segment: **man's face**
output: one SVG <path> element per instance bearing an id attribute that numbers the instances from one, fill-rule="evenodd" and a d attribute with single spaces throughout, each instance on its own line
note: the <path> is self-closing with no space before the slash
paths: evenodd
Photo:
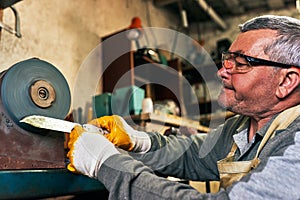
<path id="1" fill-rule="evenodd" d="M 249 116 L 260 116 L 267 115 L 273 108 L 278 100 L 275 93 L 279 83 L 278 72 L 274 71 L 274 67 L 264 66 L 255 66 L 252 70 L 246 73 L 231 73 L 223 67 L 218 72 L 218 76 L 222 79 L 223 87 L 219 96 L 219 103 L 231 111 Z M 265 46 L 271 43 L 275 39 L 276 31 L 270 30 L 254 30 L 240 34 L 230 47 L 229 51 L 242 53 L 248 56 L 269 60 L 269 56 L 264 53 Z"/>

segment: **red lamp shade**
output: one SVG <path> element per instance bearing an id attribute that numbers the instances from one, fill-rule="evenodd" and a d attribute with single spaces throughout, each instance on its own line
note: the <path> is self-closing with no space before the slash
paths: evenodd
<path id="1" fill-rule="evenodd" d="M 127 38 L 131 40 L 136 40 L 136 41 L 141 37 L 142 33 L 142 25 L 141 25 L 142 23 L 140 18 L 139 17 L 136 17 L 132 18 L 130 26 L 128 28 L 127 34 Z"/>
<path id="2" fill-rule="evenodd" d="M 142 23 L 140 18 L 139 17 L 136 17 L 132 18 L 130 26 L 129 25 L 128 29 L 138 29 L 142 28 Z"/>

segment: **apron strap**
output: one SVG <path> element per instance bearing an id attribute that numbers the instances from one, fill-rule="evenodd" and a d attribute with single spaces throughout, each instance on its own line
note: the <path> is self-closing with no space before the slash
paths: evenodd
<path id="1" fill-rule="evenodd" d="M 259 147 L 258 148 L 256 155 L 254 158 L 258 158 L 258 156 L 262 149 L 269 139 L 269 138 L 273 137 L 276 130 L 284 129 L 288 127 L 300 114 L 300 105 L 297 105 L 286 110 L 279 114 L 274 120 L 268 129 Z M 234 154 L 237 148 L 237 145 L 234 141 L 232 147 L 226 158 L 228 158 L 234 156 Z"/>
<path id="2" fill-rule="evenodd" d="M 269 139 L 274 136 L 274 132 L 277 130 L 284 129 L 288 127 L 300 114 L 300 105 L 293 107 L 286 110 L 281 113 L 274 119 L 263 138 L 259 146 L 255 158 L 249 161 L 234 161 L 234 154 L 237 148 L 235 141 L 233 144 L 230 152 L 229 152 L 227 157 L 217 162 L 217 164 L 220 176 L 220 186 L 224 188 L 230 186 L 234 182 L 239 180 L 253 169 L 255 169 L 259 164 L 261 160 L 257 157 Z"/>
<path id="3" fill-rule="evenodd" d="M 237 149 L 237 145 L 234 141 L 231 149 L 227 156 L 227 157 L 231 157 L 235 155 L 234 154 Z"/>
<path id="4" fill-rule="evenodd" d="M 274 120 L 268 129 L 263 139 L 258 148 L 255 158 L 258 158 L 258 156 L 261 151 L 269 139 L 269 138 L 273 137 L 276 130 L 284 129 L 288 127 L 300 114 L 300 105 L 297 105 L 286 110 L 279 114 Z"/>

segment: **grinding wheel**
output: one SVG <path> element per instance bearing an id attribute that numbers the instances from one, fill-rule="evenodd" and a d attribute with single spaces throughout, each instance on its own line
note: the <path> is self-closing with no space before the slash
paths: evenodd
<path id="1" fill-rule="evenodd" d="M 69 87 L 63 75 L 52 64 L 36 58 L 32 58 L 15 64 L 6 71 L 2 73 L 2 82 L 0 87 L 1 91 L 1 98 L 3 106 L 12 120 L 20 127 L 28 131 L 35 132 L 42 131 L 20 122 L 18 121 L 27 115 L 40 115 L 63 119 L 69 113 L 71 98 Z"/>

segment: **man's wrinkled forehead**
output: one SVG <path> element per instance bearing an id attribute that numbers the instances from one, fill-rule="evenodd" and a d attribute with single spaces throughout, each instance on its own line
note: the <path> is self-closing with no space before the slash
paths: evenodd
<path id="1" fill-rule="evenodd" d="M 235 41 L 231 44 L 230 51 L 239 51 L 248 55 L 253 56 L 258 56 L 262 58 L 266 58 L 265 53 L 265 51 L 264 51 L 266 47 L 276 41 L 277 31 L 268 29 L 262 29 L 260 30 L 253 30 L 245 32 L 239 34 Z"/>

